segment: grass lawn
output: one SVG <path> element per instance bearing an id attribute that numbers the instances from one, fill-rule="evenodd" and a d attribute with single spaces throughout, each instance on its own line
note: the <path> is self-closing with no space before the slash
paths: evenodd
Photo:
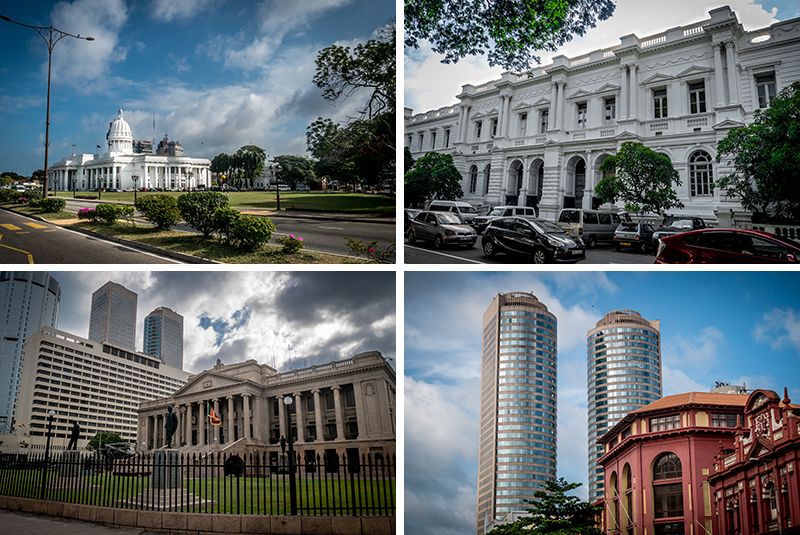
<path id="1" fill-rule="evenodd" d="M 75 212 L 61 211 L 54 213 L 45 212 L 40 209 L 30 207 L 26 204 L 4 203 L 0 205 L 1 206 L 6 207 L 21 213 L 39 216 L 47 220 L 53 220 L 74 219 L 76 216 Z"/>
<path id="2" fill-rule="evenodd" d="M 287 192 L 281 193 L 281 209 L 313 211 L 371 213 L 390 217 L 396 214 L 396 198 L 391 195 L 342 192 L 316 191 L 318 192 Z M 276 193 L 259 191 L 229 193 L 230 205 L 234 207 L 245 208 L 255 208 L 273 210 L 277 207 Z M 102 201 L 112 202 L 123 201 L 134 202 L 134 192 L 104 192 L 100 195 Z M 57 197 L 72 198 L 72 192 L 56 192 Z M 158 192 L 138 192 L 136 196 L 145 196 L 158 194 Z M 162 192 L 165 194 L 177 197 L 185 192 Z M 78 192 L 79 195 L 97 196 L 96 192 Z"/>

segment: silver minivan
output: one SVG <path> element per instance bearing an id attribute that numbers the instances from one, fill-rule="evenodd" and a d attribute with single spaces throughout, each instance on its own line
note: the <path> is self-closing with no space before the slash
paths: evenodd
<path id="1" fill-rule="evenodd" d="M 559 213 L 557 224 L 573 235 L 581 237 L 588 248 L 594 248 L 599 241 L 609 242 L 613 240 L 614 233 L 622 219 L 615 213 L 575 208 L 565 208 Z"/>
<path id="2" fill-rule="evenodd" d="M 434 200 L 430 202 L 427 210 L 432 211 L 458 213 L 468 224 L 472 224 L 473 219 L 478 215 L 477 209 L 468 203 L 463 201 Z"/>

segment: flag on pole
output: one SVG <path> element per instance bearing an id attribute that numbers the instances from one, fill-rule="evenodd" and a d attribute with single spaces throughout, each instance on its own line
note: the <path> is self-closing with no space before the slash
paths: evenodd
<path id="1" fill-rule="evenodd" d="M 208 408 L 208 416 L 210 420 L 211 425 L 221 425 L 222 422 L 220 418 L 218 417 L 213 409 L 213 408 L 209 403 Z"/>

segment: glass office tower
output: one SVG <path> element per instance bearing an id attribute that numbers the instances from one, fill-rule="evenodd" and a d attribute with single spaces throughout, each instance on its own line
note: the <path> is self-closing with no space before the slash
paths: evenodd
<path id="1" fill-rule="evenodd" d="M 165 364 L 182 369 L 183 359 L 183 317 L 166 307 L 158 307 L 147 316 L 144 321 L 144 334 L 143 353 L 163 359 Z"/>
<path id="2" fill-rule="evenodd" d="M 497 295 L 483 316 L 478 492 L 476 532 L 480 535 L 488 522 L 512 511 L 526 511 L 535 491 L 544 486 L 545 481 L 556 479 L 556 425 L 557 319 L 534 295 L 521 291 Z"/>
<path id="3" fill-rule="evenodd" d="M 615 310 L 606 314 L 587 335 L 588 429 L 589 501 L 593 502 L 603 498 L 604 485 L 603 468 L 596 462 L 603 454 L 604 448 L 595 442 L 629 413 L 662 397 L 662 374 L 660 344 L 660 320 L 648 321 L 634 310 Z"/>
<path id="4" fill-rule="evenodd" d="M 88 339 L 101 343 L 108 342 L 135 351 L 136 318 L 137 308 L 137 294 L 116 283 L 110 281 L 92 294 L 92 304 Z"/>

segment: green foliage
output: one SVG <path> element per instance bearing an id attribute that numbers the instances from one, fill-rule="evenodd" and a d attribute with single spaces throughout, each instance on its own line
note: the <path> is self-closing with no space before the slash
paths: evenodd
<path id="1" fill-rule="evenodd" d="M 81 208 L 78 212 L 78 218 L 81 220 L 88 220 L 92 222 L 96 222 L 99 220 L 97 212 L 94 208 Z"/>
<path id="2" fill-rule="evenodd" d="M 0 186 L 4 187 L 13 185 L 15 182 L 14 178 L 6 174 L 3 174 L 0 178 Z"/>
<path id="3" fill-rule="evenodd" d="M 534 63 L 540 63 L 540 58 L 533 53 L 538 50 L 555 52 L 575 35 L 582 36 L 589 29 L 595 27 L 597 20 L 606 20 L 613 14 L 615 7 L 613 0 L 544 0 L 535 2 L 507 0 L 405 0 L 404 18 L 405 46 L 416 48 L 422 39 L 431 42 L 433 51 L 444 55 L 443 63 L 454 63 L 466 56 L 482 55 L 488 51 L 488 61 L 491 66 L 499 65 L 516 73 L 528 72 Z"/>
<path id="4" fill-rule="evenodd" d="M 429 152 L 417 161 L 415 167 L 405 175 L 404 181 L 405 187 L 405 196 L 407 204 L 412 205 L 420 204 L 427 199 L 442 199 L 455 200 L 463 197 L 463 190 L 460 183 L 462 178 L 455 166 L 451 155 Z"/>
<path id="5" fill-rule="evenodd" d="M 345 237 L 346 242 L 350 250 L 348 256 L 351 254 L 357 257 L 362 255 L 374 261 L 381 263 L 392 263 L 391 256 L 395 253 L 396 244 L 395 240 L 390 240 L 390 244 L 385 249 L 381 249 L 379 241 L 373 241 L 365 244 L 361 241 L 349 237 Z"/>
<path id="6" fill-rule="evenodd" d="M 265 151 L 259 147 L 254 145 L 248 145 L 240 148 L 233 157 L 237 168 L 241 169 L 245 179 L 249 179 L 251 187 L 256 176 L 259 176 L 263 171 L 266 155 Z"/>
<path id="7" fill-rule="evenodd" d="M 673 167 L 669 158 L 661 155 L 637 142 L 624 142 L 617 154 L 605 158 L 599 169 L 604 172 L 616 172 L 615 176 L 608 177 L 600 181 L 595 190 L 597 197 L 609 202 L 617 200 L 624 202 L 625 211 L 637 213 L 655 213 L 663 215 L 666 210 L 673 208 L 684 208 L 683 204 L 678 198 L 672 184 L 681 185 L 678 173 Z"/>
<path id="8" fill-rule="evenodd" d="M 66 207 L 66 200 L 62 198 L 52 197 L 40 200 L 40 207 L 44 212 L 49 213 L 56 213 L 62 210 Z"/>
<path id="9" fill-rule="evenodd" d="M 405 146 L 404 149 L 404 175 L 408 173 L 411 169 L 412 170 L 415 164 L 415 160 L 411 154 L 409 147 Z"/>
<path id="10" fill-rule="evenodd" d="M 714 188 L 726 188 L 727 194 L 738 196 L 742 205 L 746 210 L 766 212 L 770 209 L 777 218 L 786 218 L 800 223 L 800 123 L 800 82 L 794 82 L 777 96 L 766 110 L 756 110 L 753 123 L 746 127 L 732 129 L 717 145 L 717 162 L 727 159 L 736 172 L 714 182 Z"/>
<path id="11" fill-rule="evenodd" d="M 213 215 L 218 208 L 228 207 L 229 203 L 228 197 L 224 194 L 220 192 L 208 191 L 198 191 L 184 194 L 179 196 L 177 200 L 178 209 L 183 220 L 192 227 L 201 232 L 205 238 L 208 238 L 214 230 Z"/>
<path id="12" fill-rule="evenodd" d="M 503 525 L 491 531 L 486 535 L 603 535 L 602 531 L 595 522 L 595 517 L 603 508 L 586 502 L 582 502 L 577 496 L 567 496 L 566 493 L 582 485 L 581 483 L 568 483 L 562 477 L 556 481 L 549 481 L 545 483 L 545 490 L 537 490 L 534 494 L 534 500 L 530 501 L 532 508 L 528 510 L 533 516 L 529 518 L 524 518 L 512 523 Z"/>
<path id="13" fill-rule="evenodd" d="M 95 216 L 97 220 L 101 220 L 109 224 L 113 224 L 122 214 L 121 205 L 110 203 L 100 203 L 95 208 Z"/>
<path id="14" fill-rule="evenodd" d="M 159 229 L 167 229 L 176 224 L 180 219 L 180 214 L 175 197 L 161 194 L 151 196 L 141 197 L 135 202 L 135 207 L 143 216 L 148 221 L 154 224 Z"/>
<path id="15" fill-rule="evenodd" d="M 0 192 L 0 203 L 6 203 L 15 202 L 18 196 L 18 192 L 14 190 L 10 189 L 2 189 Z"/>
<path id="16" fill-rule="evenodd" d="M 297 252 L 304 247 L 303 238 L 291 234 L 287 236 L 282 236 L 278 238 L 278 242 L 282 245 L 282 252 L 285 254 L 293 254 Z"/>
<path id="17" fill-rule="evenodd" d="M 283 183 L 288 184 L 293 189 L 299 184 L 310 184 L 315 182 L 314 161 L 300 156 L 284 155 L 275 157 L 273 161 L 280 166 L 280 171 L 276 173 L 276 177 Z"/>
<path id="18" fill-rule="evenodd" d="M 241 217 L 241 213 L 236 209 L 228 207 L 217 208 L 212 217 L 212 222 L 214 229 L 220 236 L 225 244 L 231 244 L 234 239 L 234 226 L 237 221 Z"/>
<path id="19" fill-rule="evenodd" d="M 129 456 L 128 452 L 131 446 L 131 444 L 115 432 L 105 431 L 101 431 L 92 437 L 86 445 L 86 449 L 90 451 L 96 451 L 101 452 L 106 459 L 112 459 L 125 458 Z"/>
<path id="20" fill-rule="evenodd" d="M 242 246 L 254 250 L 259 249 L 270 240 L 275 230 L 275 226 L 270 219 L 246 214 L 242 214 L 233 225 L 233 236 Z"/>

